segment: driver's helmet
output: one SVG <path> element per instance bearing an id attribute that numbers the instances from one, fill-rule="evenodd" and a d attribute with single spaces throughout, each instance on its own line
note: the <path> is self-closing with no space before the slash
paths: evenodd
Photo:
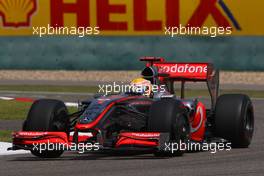
<path id="1" fill-rule="evenodd" d="M 138 93 L 139 93 L 145 96 L 150 97 L 152 93 L 152 85 L 150 81 L 143 78 L 137 78 L 133 80 L 132 80 L 130 84 L 131 88 L 132 91 Z"/>

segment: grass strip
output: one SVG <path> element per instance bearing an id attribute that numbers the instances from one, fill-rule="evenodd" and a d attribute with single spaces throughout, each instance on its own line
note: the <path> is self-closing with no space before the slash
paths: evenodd
<path id="1" fill-rule="evenodd" d="M 27 114 L 32 104 L 33 103 L 23 102 L 19 102 L 12 100 L 10 101 L 0 100 L 0 120 L 12 120 L 25 119 L 27 116 Z M 69 113 L 72 113 L 77 111 L 77 108 L 73 107 L 68 107 Z"/>
<path id="2" fill-rule="evenodd" d="M 64 92 L 83 93 L 87 93 L 85 92 L 91 93 L 95 93 L 99 91 L 99 87 L 97 86 L 65 86 L 47 85 L 9 85 L 1 85 L 0 87 L 0 91 L 21 91 L 44 92 Z"/>
<path id="3" fill-rule="evenodd" d="M 12 140 L 12 131 L 10 130 L 0 130 L 0 141 L 3 142 L 11 142 Z"/>

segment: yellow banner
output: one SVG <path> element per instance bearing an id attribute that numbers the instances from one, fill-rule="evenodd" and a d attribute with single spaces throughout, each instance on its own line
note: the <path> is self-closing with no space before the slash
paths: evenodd
<path id="1" fill-rule="evenodd" d="M 161 35 L 168 34 L 174 30 L 180 31 L 183 26 L 187 28 L 198 27 L 202 29 L 205 27 L 221 27 L 229 30 L 224 34 L 241 35 L 264 35 L 264 15 L 263 10 L 264 4 L 263 0 L 204 0 L 0 0 L 0 36 L 30 35 L 34 35 L 41 30 L 52 33 L 57 32 L 61 30 L 65 30 L 63 34 L 73 34 L 79 31 L 78 27 L 85 27 L 86 33 L 100 35 Z M 60 28 L 62 27 L 69 27 L 68 29 Z M 197 30 L 195 28 L 190 30 Z"/>

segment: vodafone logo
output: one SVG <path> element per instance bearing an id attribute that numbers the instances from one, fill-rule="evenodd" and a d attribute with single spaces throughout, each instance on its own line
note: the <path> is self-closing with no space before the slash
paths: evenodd
<path id="1" fill-rule="evenodd" d="M 161 66 L 159 67 L 160 71 L 160 72 L 167 73 L 199 73 L 203 74 L 204 72 L 206 75 L 207 71 L 207 65 L 201 65 L 185 64 L 175 64 L 173 65 L 167 65 Z"/>

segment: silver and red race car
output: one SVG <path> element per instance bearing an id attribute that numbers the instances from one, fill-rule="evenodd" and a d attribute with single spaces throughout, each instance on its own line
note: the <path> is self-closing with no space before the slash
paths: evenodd
<path id="1" fill-rule="evenodd" d="M 165 85 L 166 89 L 170 94 L 158 96 L 146 97 L 141 94 L 133 92 L 127 92 L 111 95 L 97 95 L 93 98 L 86 101 L 81 102 L 79 106 L 79 111 L 72 114 L 68 114 L 68 110 L 63 102 L 59 100 L 47 99 L 36 100 L 33 104 L 23 125 L 22 131 L 13 133 L 13 147 L 9 150 L 20 150 L 18 149 L 30 150 L 33 155 L 44 158 L 59 157 L 66 150 L 73 149 L 70 147 L 82 144 L 82 146 L 89 144 L 88 150 L 146 150 L 152 152 L 157 156 L 179 156 L 186 152 L 186 146 L 183 150 L 180 145 L 193 144 L 229 142 L 231 147 L 248 147 L 252 139 L 254 128 L 254 115 L 252 103 L 250 99 L 247 95 L 237 94 L 229 94 L 218 96 L 219 82 L 219 72 L 211 63 L 186 63 L 166 62 L 163 58 L 151 57 L 145 57 L 140 60 L 146 62 L 146 66 L 142 72 L 142 77 L 150 81 L 155 86 Z M 211 99 L 211 104 L 210 108 L 206 108 L 205 104 L 196 98 L 192 99 L 186 99 L 184 94 L 186 82 L 206 82 Z M 180 97 L 176 96 L 174 86 L 178 81 L 181 85 Z M 46 145 L 45 149 L 40 147 Z M 53 148 L 49 148 L 52 144 Z"/>

